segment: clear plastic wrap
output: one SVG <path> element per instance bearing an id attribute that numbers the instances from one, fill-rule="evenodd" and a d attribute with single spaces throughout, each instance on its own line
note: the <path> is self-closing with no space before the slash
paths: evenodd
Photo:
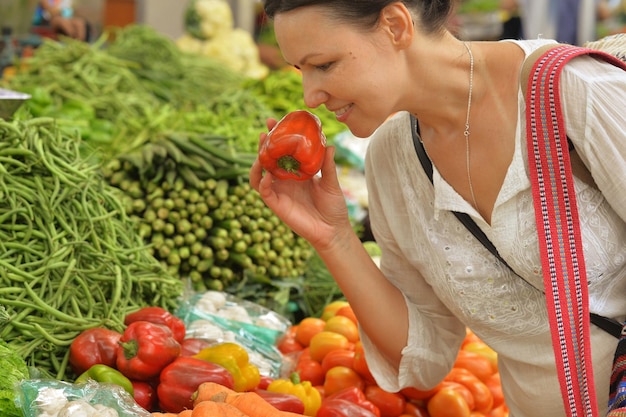
<path id="1" fill-rule="evenodd" d="M 150 413 L 138 405 L 130 395 L 118 385 L 107 383 L 101 383 L 91 380 L 84 384 L 76 384 L 50 379 L 29 379 L 21 382 L 19 386 L 19 393 L 18 402 L 25 417 L 151 417 Z"/>
<path id="2" fill-rule="evenodd" d="M 258 304 L 245 300 L 240 299 L 230 294 L 217 291 L 209 291 L 199 294 L 193 294 L 182 301 L 174 314 L 185 322 L 188 337 L 205 339 L 215 343 L 230 342 L 235 342 L 246 348 L 250 356 L 250 362 L 254 363 L 259 369 L 261 374 L 274 377 L 279 375 L 283 360 L 282 354 L 276 347 L 276 341 L 291 327 L 291 322 L 283 316 Z"/>

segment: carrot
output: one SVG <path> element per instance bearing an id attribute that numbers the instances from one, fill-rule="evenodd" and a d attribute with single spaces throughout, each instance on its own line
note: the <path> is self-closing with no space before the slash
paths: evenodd
<path id="1" fill-rule="evenodd" d="M 189 409 L 187 409 L 182 411 L 176 416 L 179 417 L 191 417 L 192 415 L 193 410 Z"/>
<path id="2" fill-rule="evenodd" d="M 205 382 L 200 385 L 196 391 L 193 396 L 194 402 L 194 406 L 199 403 L 205 401 L 211 400 L 214 395 L 221 392 L 225 392 L 229 394 L 233 394 L 236 392 L 229 388 L 218 383 L 212 382 Z"/>
<path id="3" fill-rule="evenodd" d="M 178 414 L 174 413 L 172 413 L 153 412 L 151 414 L 152 417 L 182 417 Z"/>
<path id="4" fill-rule="evenodd" d="M 257 417 L 302 417 L 302 414 L 293 413 L 279 410 L 273 406 L 255 392 L 236 392 L 230 393 L 223 391 L 214 395 L 210 400 L 214 402 L 221 402 L 229 404 L 235 407 L 247 415 Z"/>
<path id="5" fill-rule="evenodd" d="M 193 411 L 190 415 L 192 417 L 249 417 L 249 416 L 234 406 L 230 404 L 222 402 L 207 401 L 203 401 L 194 406 Z"/>

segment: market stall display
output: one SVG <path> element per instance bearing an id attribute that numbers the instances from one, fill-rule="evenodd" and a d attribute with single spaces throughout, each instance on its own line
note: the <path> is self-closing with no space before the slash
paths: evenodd
<path id="1" fill-rule="evenodd" d="M 454 405 L 458 417 L 505 416 L 494 353 L 470 332 L 456 367 L 462 368 L 433 391 L 389 393 L 377 386 L 367 367 L 354 315 L 319 256 L 270 212 L 247 182 L 247 173 L 258 152 L 258 139 L 268 117 L 279 118 L 304 107 L 300 74 L 291 70 L 277 70 L 255 80 L 210 57 L 188 53 L 147 27 L 130 25 L 92 43 L 45 41 L 1 86 L 30 96 L 10 117 L 0 114 L 0 280 L 0 338 L 0 362 L 16 364 L 0 388 L 0 415 L 22 417 L 62 416 L 80 410 L 87 415 L 178 417 L 214 415 L 339 416 L 388 417 L 424 416 L 437 417 Z M 318 134 L 331 146 L 343 127 L 326 109 L 310 109 Z M 365 242 L 376 256 L 375 242 Z"/>

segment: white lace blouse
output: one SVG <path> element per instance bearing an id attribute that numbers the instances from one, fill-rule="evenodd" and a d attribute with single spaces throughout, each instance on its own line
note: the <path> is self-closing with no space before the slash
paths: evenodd
<path id="1" fill-rule="evenodd" d="M 499 369 L 507 403 L 513 417 L 564 417 L 543 291 L 543 282 L 525 144 L 525 103 L 521 91 L 518 95 L 519 112 L 514 156 L 495 204 L 490 225 L 442 178 L 434 166 L 433 186 L 422 169 L 414 148 L 409 115 L 401 112 L 385 123 L 372 137 L 366 159 L 369 211 L 373 232 L 382 249 L 381 268 L 389 280 L 404 292 L 410 316 L 408 344 L 404 349 L 400 369 L 393 367 L 378 353 L 366 334 L 362 334 L 369 364 L 380 385 L 391 392 L 409 385 L 425 389 L 433 386 L 447 374 L 455 358 L 467 326 L 499 353 Z M 577 180 L 575 184 L 589 286 L 590 310 L 598 314 L 623 320 L 626 312 L 626 71 L 584 56 L 567 63 L 561 78 L 562 103 L 568 135 L 592 173 L 600 191 Z M 606 408 L 611 363 L 617 339 L 591 325 L 594 377 L 601 416 Z M 449 211 L 467 212 L 496 246 L 509 265 L 524 277 L 526 282 L 497 261 Z M 515 41 L 527 54 L 546 41 Z"/>

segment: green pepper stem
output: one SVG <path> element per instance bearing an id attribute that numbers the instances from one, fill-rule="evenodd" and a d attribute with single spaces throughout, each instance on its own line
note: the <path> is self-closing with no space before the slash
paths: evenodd
<path id="1" fill-rule="evenodd" d="M 278 158 L 277 163 L 278 167 L 290 173 L 299 175 L 300 162 L 291 155 L 285 155 Z"/>
<path id="2" fill-rule="evenodd" d="M 129 360 L 133 358 L 137 355 L 138 349 L 138 344 L 137 340 L 133 339 L 127 342 L 119 342 L 119 343 L 123 348 L 125 358 Z"/>

